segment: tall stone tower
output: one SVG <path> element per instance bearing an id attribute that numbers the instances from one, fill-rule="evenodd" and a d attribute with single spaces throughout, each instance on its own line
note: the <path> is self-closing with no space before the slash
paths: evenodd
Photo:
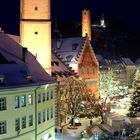
<path id="1" fill-rule="evenodd" d="M 20 0 L 21 7 L 20 8 L 21 19 L 20 24 L 20 42 L 23 47 L 27 47 L 30 52 L 35 56 L 38 61 L 42 66 L 48 73 L 51 73 L 51 27 L 50 8 L 50 0 Z"/>
<path id="2" fill-rule="evenodd" d="M 88 36 L 90 41 L 91 39 L 91 25 L 90 12 L 89 10 L 82 10 L 82 37 L 86 36 L 87 33 Z"/>

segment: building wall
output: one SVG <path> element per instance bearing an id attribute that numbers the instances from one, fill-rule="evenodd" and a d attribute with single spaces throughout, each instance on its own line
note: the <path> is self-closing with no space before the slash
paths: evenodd
<path id="1" fill-rule="evenodd" d="M 10 89 L 0 90 L 0 99 L 4 97 L 6 98 L 6 110 L 0 111 L 0 121 L 6 121 L 6 133 L 2 134 L 0 134 L 0 140 L 25 140 L 35 140 L 35 133 L 38 139 L 36 140 L 39 140 L 49 133 L 52 137 L 52 139 L 54 139 L 55 117 L 55 85 L 44 85 L 46 86 L 36 87 L 28 87 L 24 88 Z M 19 108 L 15 108 L 15 96 L 19 96 L 20 106 Z M 18 117 L 20 121 L 20 128 L 19 130 L 15 130 L 15 121 Z M 26 106 L 22 107 L 21 108 L 22 99 L 22 95 L 25 95 L 26 97 Z M 33 115 L 33 125 L 31 126 L 29 126 L 29 115 Z M 24 128 L 22 128 L 22 117 L 26 117 L 26 127 Z M 39 125 L 38 122 L 38 112 L 41 112 L 41 122 Z M 27 96 L 31 94 L 32 96 L 32 104 L 29 104 L 29 96 Z M 43 112 L 45 109 L 45 117 L 46 119 L 43 123 Z M 53 108 L 53 117 L 52 119 L 50 115 L 51 113 L 51 108 Z M 47 120 L 47 109 L 49 109 L 49 120 Z M 42 95 L 41 96 L 41 101 L 39 104 L 38 99 L 39 98 L 38 94 Z M 49 91 L 49 98 L 47 101 L 47 94 Z M 43 94 L 45 94 L 45 99 L 43 102 Z M 51 91 L 53 94 L 53 98 L 51 98 Z M 36 103 L 35 101 L 36 98 Z"/>
<path id="2" fill-rule="evenodd" d="M 93 93 L 95 93 L 95 95 L 98 99 L 99 95 L 99 90 L 98 92 L 99 84 L 99 67 L 96 60 L 95 59 L 93 52 L 91 52 L 89 44 L 87 43 L 81 59 L 78 65 L 78 71 L 80 78 L 85 79 L 90 89 L 92 89 Z"/>
<path id="3" fill-rule="evenodd" d="M 50 19 L 50 0 L 41 0 L 41 2 L 37 0 L 21 0 L 20 6 L 22 7 L 20 7 L 21 11 L 21 19 L 38 19 L 43 20 Z"/>
<path id="4" fill-rule="evenodd" d="M 27 47 L 30 52 L 34 55 L 45 70 L 49 73 L 51 73 L 51 29 L 50 10 L 50 0 L 42 0 L 41 2 L 37 0 L 21 0 L 21 13 L 20 32 L 20 42 L 23 47 Z"/>

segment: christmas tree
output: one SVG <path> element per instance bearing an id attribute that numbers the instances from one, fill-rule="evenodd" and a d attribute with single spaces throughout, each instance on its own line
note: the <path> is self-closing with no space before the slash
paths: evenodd
<path id="1" fill-rule="evenodd" d="M 131 104 L 129 109 L 129 113 L 127 115 L 130 117 L 136 117 L 136 115 L 139 111 L 140 113 L 140 72 L 138 69 L 135 75 L 132 87 L 133 91 L 131 94 L 132 94 L 131 97 Z"/>

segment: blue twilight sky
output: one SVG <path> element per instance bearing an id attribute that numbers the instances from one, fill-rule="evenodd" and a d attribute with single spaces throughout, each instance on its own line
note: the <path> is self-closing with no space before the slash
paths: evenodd
<path id="1" fill-rule="evenodd" d="M 136 31 L 140 31 L 140 15 L 139 0 L 51 0 L 52 21 L 53 22 L 56 16 L 59 23 L 75 21 L 76 22 L 81 22 L 81 13 L 82 9 L 90 9 L 91 13 L 92 23 L 94 22 L 94 18 L 96 17 L 100 17 L 102 13 L 105 15 L 105 19 L 107 17 L 117 20 L 118 20 L 127 25 L 132 29 Z M 6 31 L 4 32 L 18 33 L 19 29 L 19 6 L 20 0 L 4 0 L 0 2 L 0 26 Z"/>

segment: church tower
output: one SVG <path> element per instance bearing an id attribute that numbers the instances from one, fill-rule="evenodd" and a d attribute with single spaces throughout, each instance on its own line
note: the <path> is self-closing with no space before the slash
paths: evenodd
<path id="1" fill-rule="evenodd" d="M 87 34 L 89 38 L 90 41 L 91 39 L 91 25 L 90 12 L 89 10 L 83 10 L 82 13 L 82 37 L 85 37 L 86 35 Z"/>
<path id="2" fill-rule="evenodd" d="M 27 47 L 30 52 L 35 56 L 38 61 L 42 66 L 48 73 L 51 73 L 51 27 L 50 8 L 50 0 L 20 0 L 20 12 L 21 16 L 20 23 L 20 42 L 23 47 Z"/>

